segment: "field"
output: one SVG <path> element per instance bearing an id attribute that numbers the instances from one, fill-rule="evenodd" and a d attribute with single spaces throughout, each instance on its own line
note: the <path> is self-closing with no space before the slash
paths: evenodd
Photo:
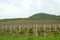
<path id="1" fill-rule="evenodd" d="M 39 37 L 27 36 L 0 36 L 0 40 L 60 40 L 60 37 Z"/>
<path id="2" fill-rule="evenodd" d="M 54 20 L 18 20 L 20 21 L 16 21 L 2 22 L 0 24 L 0 40 L 60 40 L 60 21 Z"/>

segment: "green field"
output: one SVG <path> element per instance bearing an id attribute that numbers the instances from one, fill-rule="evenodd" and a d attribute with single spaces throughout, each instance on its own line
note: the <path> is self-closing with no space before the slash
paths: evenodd
<path id="1" fill-rule="evenodd" d="M 25 36 L 0 36 L 0 40 L 60 40 L 60 37 L 39 37 L 27 36 L 29 37 Z"/>

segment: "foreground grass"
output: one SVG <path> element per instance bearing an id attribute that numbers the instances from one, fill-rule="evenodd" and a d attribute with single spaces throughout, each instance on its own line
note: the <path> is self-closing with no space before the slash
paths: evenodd
<path id="1" fill-rule="evenodd" d="M 0 40 L 60 40 L 60 37 L 36 37 L 30 36 L 32 37 L 28 36 L 29 37 L 25 36 L 0 36 Z"/>

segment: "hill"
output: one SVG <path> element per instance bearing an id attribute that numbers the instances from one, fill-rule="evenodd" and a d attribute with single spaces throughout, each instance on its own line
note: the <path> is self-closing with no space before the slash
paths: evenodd
<path id="1" fill-rule="evenodd" d="M 60 16 L 58 16 L 50 14 L 43 13 L 39 13 L 34 15 L 33 15 L 28 18 L 31 19 L 35 19 L 46 20 L 60 20 Z"/>
<path id="2" fill-rule="evenodd" d="M 24 20 L 60 20 L 60 16 L 53 15 L 44 13 L 38 13 L 36 14 L 35 14 L 27 18 L 19 18 L 7 19 L 0 19 L 0 23 L 2 22 L 6 22 L 9 21 L 7 22 L 13 21 L 11 22 L 15 21 Z"/>

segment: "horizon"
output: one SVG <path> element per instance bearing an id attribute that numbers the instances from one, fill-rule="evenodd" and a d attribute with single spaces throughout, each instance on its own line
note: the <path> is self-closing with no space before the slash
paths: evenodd
<path id="1" fill-rule="evenodd" d="M 45 13 L 37 13 L 32 15 L 28 17 L 26 18 L 28 18 L 37 14 L 43 14 L 46 15 L 44 14 L 49 15 L 53 15 L 57 17 L 60 16 L 60 15 L 49 14 Z M 6 19 L 27 19 L 25 18 L 18 18 L 14 17 L 16 18 L 5 18 Z M 3 19 L 4 19 L 4 18 L 3 18 Z"/>
<path id="2" fill-rule="evenodd" d="M 60 0 L 0 0 L 0 19 L 9 19 L 13 18 L 11 19 L 16 18 L 26 18 L 32 15 L 39 13 L 45 13 L 55 15 L 60 15 L 60 5 L 59 7 L 60 3 Z"/>

